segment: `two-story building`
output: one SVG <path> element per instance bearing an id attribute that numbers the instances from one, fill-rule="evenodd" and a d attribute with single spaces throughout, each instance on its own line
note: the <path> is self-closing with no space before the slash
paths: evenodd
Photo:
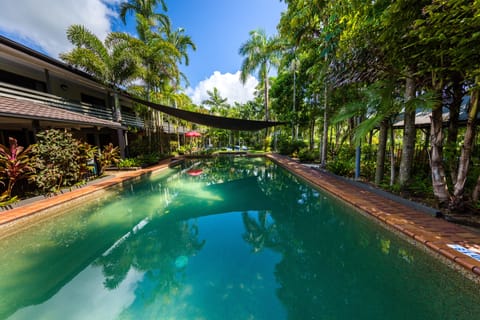
<path id="1" fill-rule="evenodd" d="M 21 145 L 29 145 L 35 141 L 35 135 L 37 131 L 50 128 L 69 129 L 75 136 L 89 143 L 100 147 L 111 142 L 119 147 L 123 156 L 128 143 L 127 134 L 129 129 L 140 130 L 144 129 L 144 121 L 138 117 L 132 108 L 132 102 L 120 96 L 121 110 L 114 110 L 113 90 L 100 83 L 88 74 L 50 57 L 22 45 L 0 35 L 0 143 L 8 146 L 8 137 L 15 137 Z"/>

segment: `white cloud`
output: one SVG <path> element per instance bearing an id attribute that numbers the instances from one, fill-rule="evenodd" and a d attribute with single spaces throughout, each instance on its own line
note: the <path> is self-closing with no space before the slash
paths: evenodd
<path id="1" fill-rule="evenodd" d="M 110 19 L 114 14 L 113 10 L 109 9 L 108 4 L 118 3 L 118 0 L 41 0 L 2 0 L 0 15 L 0 30 L 8 34 L 13 34 L 17 37 L 41 47 L 45 52 L 53 57 L 57 58 L 59 53 L 68 51 L 72 47 L 66 36 L 66 29 L 73 24 L 80 24 L 86 27 L 101 39 L 103 40 L 111 29 Z"/>
<path id="2" fill-rule="evenodd" d="M 234 102 L 243 103 L 254 99 L 255 88 L 258 84 L 258 80 L 252 76 L 248 76 L 246 83 L 242 84 L 240 77 L 240 71 L 238 71 L 234 74 L 228 73 L 223 74 L 218 71 L 215 71 L 209 78 L 198 83 L 198 85 L 194 88 L 188 88 L 186 92 L 195 104 L 200 104 L 205 100 L 209 98 L 207 91 L 213 91 L 214 88 L 217 88 L 222 98 L 227 98 L 229 104 L 233 104 Z"/>

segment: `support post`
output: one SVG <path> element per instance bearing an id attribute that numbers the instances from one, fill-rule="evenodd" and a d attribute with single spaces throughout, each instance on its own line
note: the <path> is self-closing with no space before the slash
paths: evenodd
<path id="1" fill-rule="evenodd" d="M 355 156 L 355 180 L 359 180 L 360 176 L 360 168 L 361 160 L 360 162 L 361 156 L 361 147 L 360 145 L 356 147 Z"/>

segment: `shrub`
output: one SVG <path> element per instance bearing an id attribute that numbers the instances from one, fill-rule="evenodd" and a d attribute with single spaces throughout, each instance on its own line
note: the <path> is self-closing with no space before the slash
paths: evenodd
<path id="1" fill-rule="evenodd" d="M 94 171 L 88 164 L 89 161 L 95 158 L 95 157 L 98 153 L 98 148 L 89 144 L 85 142 L 77 141 L 77 145 L 79 150 L 78 161 L 80 165 L 80 174 L 82 179 L 86 179 L 91 174 L 96 171 Z"/>
<path id="2" fill-rule="evenodd" d="M 120 168 L 138 167 L 142 165 L 142 163 L 139 159 L 135 158 L 125 158 L 127 159 L 122 159 L 118 162 L 117 166 Z"/>
<path id="3" fill-rule="evenodd" d="M 33 173 L 33 169 L 31 166 L 32 161 L 29 155 L 31 151 L 30 145 L 27 149 L 18 145 L 18 141 L 10 136 L 9 141 L 10 149 L 0 144 L 0 179 L 5 179 L 7 183 L 0 181 L 4 187 L 6 185 L 6 189 L 0 196 L 0 202 L 8 201 L 11 202 L 16 200 L 16 197 L 12 198 L 12 191 L 15 184 L 19 181 L 28 177 Z"/>
<path id="4" fill-rule="evenodd" d="M 318 159 L 319 156 L 318 151 L 310 150 L 307 148 L 303 148 L 305 149 L 301 149 L 298 154 L 299 160 L 302 162 L 312 162 Z"/>
<path id="5" fill-rule="evenodd" d="M 173 152 L 177 151 L 178 147 L 178 141 L 174 140 L 170 140 L 170 151 Z"/>
<path id="6" fill-rule="evenodd" d="M 142 166 L 147 165 L 158 163 L 158 162 L 161 158 L 161 154 L 159 153 L 155 153 L 155 152 L 153 153 L 145 154 L 137 157 L 138 160 Z"/>
<path id="7" fill-rule="evenodd" d="M 33 145 L 32 151 L 34 155 L 33 160 L 33 164 L 36 174 L 34 177 L 34 181 L 39 188 L 45 193 L 57 192 L 61 187 L 73 185 L 79 181 L 81 177 L 81 164 L 79 161 L 81 154 L 79 148 L 78 141 L 73 138 L 72 134 L 66 131 L 52 129 L 41 132 L 37 134 L 37 144 Z"/>
<path id="8" fill-rule="evenodd" d="M 293 155 L 297 156 L 301 149 L 308 147 L 307 146 L 307 144 L 302 140 L 296 140 L 292 141 L 289 139 L 283 139 L 279 140 L 277 145 L 278 147 L 279 153 L 285 155 L 289 155 L 289 156 Z"/>
<path id="9" fill-rule="evenodd" d="M 109 145 L 104 146 L 100 156 L 99 158 L 99 162 L 100 166 L 99 175 L 102 175 L 107 167 L 112 166 L 110 165 L 117 164 L 120 160 L 120 156 L 119 149 L 118 147 L 114 147 L 112 143 L 107 144 Z"/>
<path id="10" fill-rule="evenodd" d="M 327 170 L 328 170 L 333 173 L 341 176 L 352 177 L 354 174 L 355 165 L 354 167 L 354 161 L 338 159 L 336 159 L 336 160 L 328 162 L 326 166 Z"/>

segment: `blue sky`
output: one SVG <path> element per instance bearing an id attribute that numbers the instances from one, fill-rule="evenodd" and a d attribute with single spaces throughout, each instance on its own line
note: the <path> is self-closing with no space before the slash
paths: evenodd
<path id="1" fill-rule="evenodd" d="M 186 91 L 197 104 L 206 97 L 206 90 L 212 90 L 215 85 L 224 97 L 230 98 L 230 102 L 236 101 L 243 102 L 253 94 L 253 88 L 256 84 L 256 79 L 251 78 L 244 87 L 238 83 L 238 73 L 243 59 L 238 53 L 239 48 L 249 37 L 249 31 L 262 28 L 270 35 L 276 34 L 276 26 L 280 19 L 281 12 L 286 9 L 286 5 L 278 0 L 244 0 L 240 1 L 216 0 L 166 0 L 168 8 L 167 14 L 175 28 L 183 27 L 197 46 L 197 50 L 189 53 L 190 65 L 180 67 L 189 80 L 191 87 Z M 0 34 L 54 57 L 58 58 L 58 53 L 67 51 L 72 47 L 66 39 L 65 30 L 70 24 L 83 24 L 102 39 L 110 30 L 123 30 L 134 33 L 134 25 L 130 24 L 125 27 L 115 20 L 115 14 L 110 8 L 121 0 L 2 0 L 2 8 L 0 12 Z"/>

